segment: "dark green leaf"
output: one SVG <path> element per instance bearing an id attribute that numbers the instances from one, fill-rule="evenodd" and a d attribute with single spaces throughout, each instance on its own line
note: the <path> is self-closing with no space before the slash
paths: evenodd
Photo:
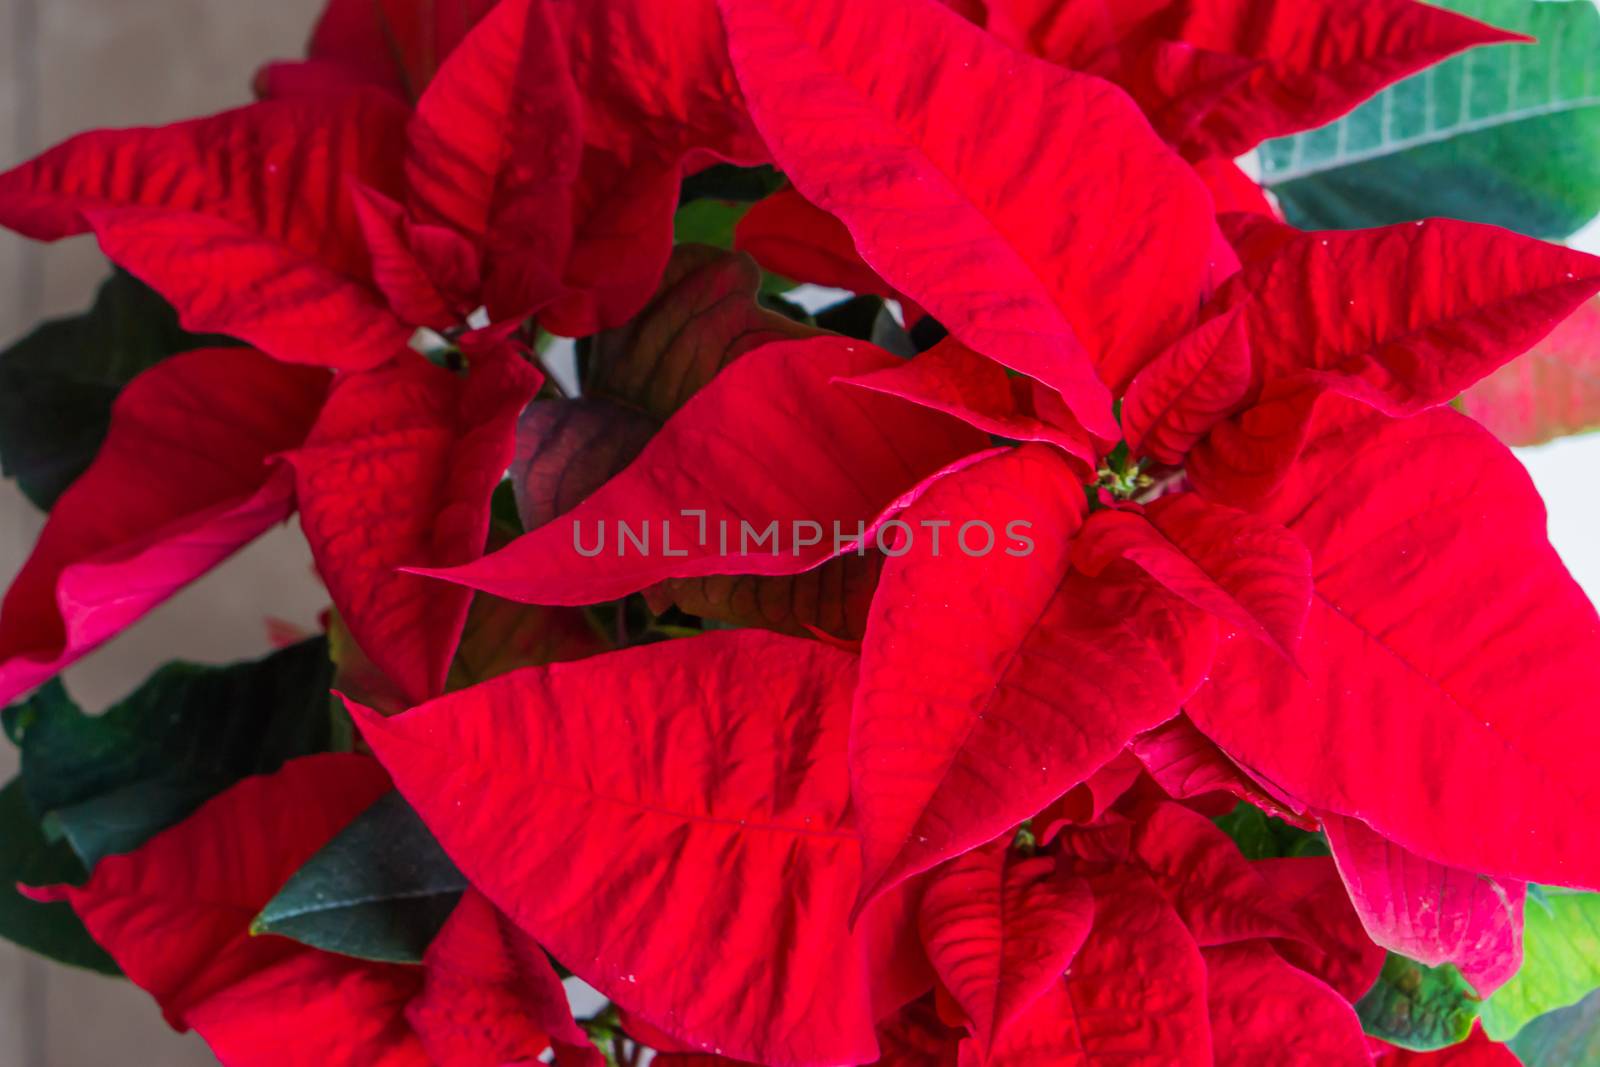
<path id="1" fill-rule="evenodd" d="M 1385 963 L 1377 983 L 1355 1006 L 1367 1033 L 1404 1048 L 1416 1051 L 1429 1051 L 1450 1046 L 1466 1039 L 1477 1016 L 1479 1003 L 1472 990 L 1453 965 L 1445 964 L 1437 968 L 1427 968 L 1416 962 L 1391 953 Z"/>
<path id="2" fill-rule="evenodd" d="M 1527 1024 L 1508 1045 L 1526 1067 L 1583 1067 L 1600 1063 L 1600 990 L 1576 1004 L 1547 1014 Z"/>
<path id="3" fill-rule="evenodd" d="M 1232 837 L 1244 855 L 1251 860 L 1274 858 L 1329 855 L 1329 849 L 1323 837 L 1319 834 L 1300 829 L 1245 802 L 1241 801 L 1231 812 L 1214 820 L 1217 826 Z"/>
<path id="4" fill-rule="evenodd" d="M 28 900 L 17 891 L 16 884 L 45 885 L 82 882 L 87 873 L 67 844 L 47 842 L 27 802 L 19 778 L 0 790 L 0 936 L 54 960 L 112 975 L 121 973 L 108 955 L 94 942 L 67 902 L 43 904 Z"/>
<path id="5" fill-rule="evenodd" d="M 278 934 L 324 950 L 359 958 L 400 963 L 417 963 L 468 885 L 413 810 L 396 791 L 377 801 L 300 869 L 252 923 L 252 934 Z"/>
<path id="6" fill-rule="evenodd" d="M 318 637 L 259 660 L 218 667 L 176 663 L 163 667 L 133 694 L 100 716 L 85 715 L 54 680 L 28 700 L 4 710 L 5 730 L 22 749 L 22 785 L 32 809 L 45 818 L 46 828 L 59 831 L 91 870 L 100 857 L 134 848 L 242 777 L 274 771 L 288 759 L 332 748 L 333 728 L 329 697 L 331 673 L 326 640 Z"/>
<path id="7" fill-rule="evenodd" d="M 103 284 L 92 308 L 79 315 L 46 323 L 0 355 L 0 466 L 40 508 L 48 509 L 71 482 L 89 465 L 105 436 L 115 396 L 139 373 L 170 355 L 207 344 L 232 343 L 189 335 L 179 327 L 177 315 L 160 297 L 130 275 L 119 271 Z"/>
<path id="8" fill-rule="evenodd" d="M 770 166 L 740 167 L 730 164 L 718 164 L 700 171 L 684 179 L 680 189 L 680 206 L 702 199 L 717 199 L 750 203 L 760 200 L 783 187 L 785 183 L 783 176 Z"/>
<path id="9" fill-rule="evenodd" d="M 1600 209 L 1600 15 L 1591 0 L 1436 0 L 1439 5 L 1538 39 L 1538 45 L 1511 44 L 1474 49 L 1391 87 L 1341 120 L 1319 130 L 1267 143 L 1262 149 L 1263 179 L 1277 194 L 1291 223 L 1308 229 L 1368 227 L 1437 216 L 1497 224 L 1538 237 L 1563 238 L 1585 225 Z"/>

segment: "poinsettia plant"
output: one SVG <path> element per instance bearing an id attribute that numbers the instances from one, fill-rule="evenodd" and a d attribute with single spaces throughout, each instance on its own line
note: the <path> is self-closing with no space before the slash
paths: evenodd
<path id="1" fill-rule="evenodd" d="M 1600 773 L 1600 618 L 1548 543 L 1542 500 L 1505 444 L 1588 427 L 1600 259 L 1557 245 L 1600 207 L 1592 171 L 1488 181 L 1440 152 L 1483 161 L 1483 134 L 1596 140 L 1595 50 L 1575 89 L 1559 71 L 1565 39 L 1600 40 L 1600 13 L 1588 2 L 1392 0 L 330 0 L 304 59 L 265 66 L 253 105 L 160 128 L 85 132 L 0 176 L 0 224 L 41 241 L 92 233 L 117 270 L 83 317 L 46 325 L 0 358 L 0 459 L 49 520 L 0 608 L 0 699 L 23 769 L 0 795 L 0 933 L 62 961 L 128 976 L 229 1065 L 770 1064 L 1019 1065 L 1550 1064 L 1593 1037 L 1600 969 Z M 331 603 L 322 634 L 284 633 L 266 659 L 220 667 L 172 663 L 101 716 L 80 711 L 55 676 L 260 534 L 296 514 Z M 1441 95 L 1475 60 L 1512 71 L 1506 102 Z M 574 1017 L 566 987 L 581 978 L 605 1007 Z M 1514 369 L 1530 350 L 1566 375 Z M 1424 180 L 1444 210 L 1411 210 Z"/>

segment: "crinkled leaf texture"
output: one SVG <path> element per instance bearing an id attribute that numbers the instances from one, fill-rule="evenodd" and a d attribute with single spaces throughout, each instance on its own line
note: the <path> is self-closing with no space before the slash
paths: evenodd
<path id="1" fill-rule="evenodd" d="M 561 980 L 543 950 L 475 890 L 467 892 L 428 951 L 422 990 L 406 1009 L 406 1018 L 437 1067 L 478 1067 L 485 1064 L 530 1066 L 554 1042 L 560 1067 L 603 1067 L 605 1061 L 573 1018 Z"/>
<path id="2" fill-rule="evenodd" d="M 939 482 L 904 514 L 913 543 L 886 563 L 864 637 L 861 681 L 851 733 L 851 767 L 864 837 L 868 895 L 991 839 L 1037 812 L 1117 755 L 1133 736 L 1171 717 L 1203 676 L 1214 633 L 1208 619 L 1125 563 L 1092 578 L 1070 568 L 1072 541 L 1082 523 L 1085 497 L 1069 463 L 1050 447 L 1032 444 L 994 456 Z"/>
<path id="3" fill-rule="evenodd" d="M 988 1050 L 1001 1030 L 1058 981 L 1087 936 L 1093 921 L 1094 901 L 1087 883 L 1060 868 L 1052 856 L 1021 857 L 1005 838 L 954 859 L 934 873 L 923 894 L 919 916 L 922 937 L 940 979 L 972 1021 L 979 1043 Z"/>
<path id="4" fill-rule="evenodd" d="M 540 308 L 559 294 L 561 268 L 572 248 L 573 186 L 578 176 L 582 147 L 582 107 L 567 50 L 547 0 L 508 0 L 494 8 L 464 39 L 419 101 L 407 133 L 407 205 L 421 222 L 443 225 L 469 239 L 482 256 L 490 310 L 509 317 Z"/>
<path id="5" fill-rule="evenodd" d="M 1140 514 L 1130 510 L 1102 510 L 1088 520 L 1075 556 L 1079 566 L 1094 574 L 1118 557 L 1133 562 L 1174 594 L 1277 649 L 1289 660 L 1294 659 L 1311 597 L 1311 558 L 1306 548 L 1289 530 L 1257 516 L 1212 503 L 1195 493 L 1178 493 L 1156 500 Z"/>
<path id="6" fill-rule="evenodd" d="M 1348 1002 L 1329 986 L 1284 961 L 1269 945 L 1253 942 L 1204 949 L 1213 1040 L 1218 1051 L 1218 1061 L 1239 1067 L 1280 1067 L 1285 1064 L 1312 1067 L 1366 1067 L 1373 1062 L 1359 1018 Z"/>
<path id="7" fill-rule="evenodd" d="M 1206 987 L 1206 966 L 1200 950 L 1173 909 L 1149 881 L 1133 870 L 1095 879 L 1095 925 L 1067 973 L 1012 1026 L 990 1056 L 979 1056 L 972 1042 L 962 1044 L 961 1067 L 1206 1067 L 1214 1063 Z"/>
<path id="8" fill-rule="evenodd" d="M 1184 42 L 1212 51 L 1236 54 L 1257 62 L 1245 80 L 1225 94 L 1208 112 L 1189 148 L 1228 158 L 1238 156 L 1264 139 L 1322 125 L 1343 114 L 1386 85 L 1469 47 L 1518 38 L 1468 18 L 1413 0 L 1375 0 L 1354 10 L 1334 0 L 1302 0 L 1293 4 L 1273 0 L 1209 0 L 1191 6 L 1178 35 Z"/>
<path id="9" fill-rule="evenodd" d="M 1139 822 L 1133 836 L 1133 857 L 1142 865 L 1158 887 L 1164 891 L 1199 945 L 1206 948 L 1260 939 L 1305 937 L 1308 931 L 1294 911 L 1275 890 L 1271 883 L 1248 862 L 1225 834 L 1203 816 L 1179 804 L 1163 803 L 1150 810 Z"/>
<path id="10" fill-rule="evenodd" d="M 1588 847 L 1588 812 L 1600 806 L 1600 785 L 1584 756 L 1600 738 L 1589 696 L 1600 683 L 1600 621 L 1547 542 L 1543 504 L 1515 457 L 1472 421 L 1445 409 L 1395 421 L 1331 399 L 1318 406 L 1309 442 L 1289 478 L 1261 507 L 1262 516 L 1282 523 L 1312 550 L 1314 592 L 1297 671 L 1253 641 L 1226 641 L 1207 685 L 1186 707 L 1193 721 L 1226 751 L 1305 804 L 1361 819 L 1387 839 L 1438 864 L 1497 877 L 1590 887 L 1600 885 L 1600 858 Z"/>
<path id="11" fill-rule="evenodd" d="M 87 471 L 59 499 L 32 554 L 8 590 L 0 616 L 0 701 L 8 700 L 44 681 L 124 628 L 292 512 L 292 479 L 268 466 L 270 457 L 302 443 L 327 390 L 327 374 L 316 369 L 287 367 L 247 348 L 200 349 L 168 359 L 135 378 L 116 401 L 106 442 Z"/>
<path id="12" fill-rule="evenodd" d="M 1218 307 L 1241 308 L 1259 373 L 1268 381 L 1298 377 L 1362 400 L 1390 414 L 1407 415 L 1452 401 L 1462 390 L 1535 344 L 1600 288 L 1600 259 L 1490 227 L 1446 219 L 1367 230 L 1300 233 L 1286 229 L 1272 254 L 1250 261 L 1217 297 Z M 1474 263 L 1473 271 L 1460 270 L 1461 262 Z"/>
<path id="13" fill-rule="evenodd" d="M 957 417 L 986 433 L 1019 441 L 1038 441 L 1052 444 L 1081 463 L 1081 481 L 1089 482 L 1098 457 L 1094 443 L 1054 392 L 1034 381 L 1008 375 L 1005 368 L 949 338 L 909 361 L 847 381 L 857 386 L 904 399 Z"/>
<path id="14" fill-rule="evenodd" d="M 861 4 L 840 0 L 723 0 L 730 49 L 750 110 L 777 163 L 807 200 L 844 221 L 861 256 L 882 278 L 925 308 L 967 346 L 1058 389 L 1088 430 L 1115 439 L 1106 382 L 1121 384 L 1188 324 L 1200 293 L 1210 222 L 1205 190 L 1178 158 L 1162 146 L 1131 101 L 1106 83 L 1024 57 L 935 4 L 898 0 Z"/>
<path id="15" fill-rule="evenodd" d="M 459 565 L 480 557 L 487 538 L 491 495 L 514 457 L 514 424 L 543 378 L 513 351 L 496 350 L 475 361 L 461 377 L 409 353 L 387 368 L 339 380 L 303 447 L 291 453 L 304 529 L 320 574 L 358 645 L 416 703 L 441 693 L 468 611 L 471 594 L 465 589 L 397 572 L 403 567 Z"/>
<path id="16" fill-rule="evenodd" d="M 835 555 L 834 522 L 848 540 L 906 502 L 923 481 L 979 452 L 988 443 L 982 434 L 947 416 L 892 398 L 832 384 L 834 379 L 891 367 L 897 358 L 864 342 L 832 336 L 766 345 L 731 364 L 672 417 L 633 463 L 572 511 L 470 566 L 432 574 L 510 599 L 547 604 L 588 604 L 623 596 L 665 579 L 735 573 L 786 574 L 808 570 Z M 621 525 L 651 539 L 648 552 L 621 538 Z M 756 540 L 771 524 L 777 539 Z M 748 543 L 741 535 L 744 522 L 752 530 Z"/>
<path id="17" fill-rule="evenodd" d="M 1454 964 L 1482 998 L 1487 998 L 1516 972 L 1522 961 L 1522 913 L 1526 887 L 1524 882 L 1498 879 L 1433 863 L 1379 836 L 1358 820 L 1324 814 L 1322 821 L 1334 858 L 1360 917 L 1375 942 L 1426 965 Z"/>
<path id="18" fill-rule="evenodd" d="M 36 239 L 53 240 L 93 230 L 110 258 L 155 288 L 177 308 L 186 329 L 236 336 L 285 361 L 359 370 L 376 366 L 403 348 L 412 331 L 394 316 L 368 281 L 369 264 L 348 183 L 357 182 L 395 196 L 406 110 L 382 94 L 354 93 L 329 101 L 268 102 L 164 127 L 90 132 L 74 138 L 0 177 L 0 223 Z"/>
<path id="19" fill-rule="evenodd" d="M 571 250 L 561 275 L 563 292 L 540 312 L 541 324 L 556 334 L 582 336 L 623 324 L 649 299 L 669 259 L 681 177 L 718 161 L 752 165 L 768 162 L 768 153 L 752 126 L 735 81 L 714 0 L 540 0 L 548 5 L 570 53 L 573 77 L 583 105 L 581 161 L 570 191 L 573 226 Z M 501 315 L 526 306 L 526 293 L 498 284 L 489 293 L 491 310 Z M 534 40 L 533 69 L 550 59 Z M 537 209 L 529 209 L 523 224 L 538 220 Z M 508 271 L 505 278 L 515 282 L 523 272 Z"/>
<path id="20" fill-rule="evenodd" d="M 730 631 L 509 674 L 390 719 L 353 706 L 364 736 L 463 872 L 502 911 L 574 971 L 631 1013 L 692 1048 L 784 1067 L 870 1061 L 876 1056 L 863 945 L 847 923 L 859 880 L 859 841 L 850 813 L 845 749 L 856 658 L 820 643 L 752 631 Z"/>

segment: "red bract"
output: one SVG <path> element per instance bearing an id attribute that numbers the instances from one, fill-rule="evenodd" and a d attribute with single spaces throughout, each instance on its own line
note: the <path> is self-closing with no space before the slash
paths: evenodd
<path id="1" fill-rule="evenodd" d="M 941 869 L 924 890 L 919 917 L 921 935 L 941 980 L 973 1022 L 980 1047 L 990 1050 L 999 1031 L 1057 983 L 1088 935 L 1095 906 L 1088 884 L 1060 869 L 1052 857 L 1023 858 L 1001 841 L 966 853 Z"/>
<path id="2" fill-rule="evenodd" d="M 290 514 L 293 506 L 292 479 L 272 462 L 280 452 L 301 445 L 328 388 L 327 374 L 310 368 L 285 367 L 249 349 L 201 349 L 180 355 L 137 376 L 116 402 L 106 443 L 95 462 L 58 501 L 30 558 L 9 588 L 0 612 L 0 701 L 10 700 L 62 670 Z"/>
<path id="3" fill-rule="evenodd" d="M 316 756 L 290 762 L 278 774 L 248 779 L 207 803 L 192 817 L 128 855 L 106 858 L 83 887 L 59 886 L 35 891 L 38 896 L 69 901 L 99 942 L 107 948 L 124 972 L 157 1000 L 173 1026 L 197 1025 L 194 1015 L 226 1021 L 233 1017 L 225 1002 L 211 1009 L 211 1001 L 243 982 L 271 981 L 263 976 L 279 966 L 316 953 L 283 938 L 250 936 L 248 924 L 290 876 L 340 829 L 390 787 L 387 776 L 373 759 L 350 756 Z M 309 965 L 302 975 L 314 973 L 321 965 Z"/>
<path id="4" fill-rule="evenodd" d="M 512 460 L 514 422 L 540 384 L 539 374 L 511 352 L 496 351 L 477 361 L 463 379 L 412 354 L 381 370 L 345 378 L 336 386 L 304 445 L 290 454 L 302 508 L 302 524 L 319 570 L 357 643 L 417 703 L 441 692 L 471 599 L 467 590 L 396 573 L 403 566 L 460 564 L 480 556 L 488 529 L 490 495 Z"/>
<path id="5" fill-rule="evenodd" d="M 859 882 L 859 839 L 849 817 L 845 754 L 854 658 L 815 642 L 745 631 L 641 648 L 570 664 L 519 671 L 389 720 L 355 707 L 363 734 L 461 868 L 503 911 L 591 984 L 678 1041 L 735 1058 L 777 1064 L 868 1062 L 875 1056 L 867 963 L 847 921 Z M 611 876 L 618 847 L 626 849 L 629 878 Z M 579 718 L 559 713 L 577 699 L 592 710 Z"/>
<path id="6" fill-rule="evenodd" d="M 1107 84 L 1020 57 L 953 15 L 916 0 L 887 0 L 869 5 L 788 0 L 729 1 L 724 3 L 731 53 L 753 115 L 777 162 L 806 199 L 844 220 L 862 257 L 889 283 L 916 301 L 966 345 L 1056 389 L 1088 430 L 1114 438 L 1106 382 L 1121 383 L 1189 321 L 1201 284 L 1209 223 L 1203 191 L 1189 172 L 1148 133 L 1133 106 Z M 1100 162 L 1082 158 L 1081 145 L 1091 145 Z M 1126 180 L 1101 180 L 1112 165 Z M 1055 224 L 1037 225 L 1047 211 Z"/>
<path id="7" fill-rule="evenodd" d="M 1573 885 L 1600 885 L 1600 872 L 1582 845 L 1587 821 L 1569 816 L 1587 809 L 1598 783 L 1571 755 L 1597 729 L 1587 701 L 1600 660 L 1600 621 L 1545 539 L 1543 507 L 1515 458 L 1467 419 L 1443 410 L 1395 422 L 1330 399 L 1318 407 L 1308 443 L 1286 482 L 1262 504 L 1260 515 L 1284 523 L 1312 552 L 1314 592 L 1297 670 L 1252 641 L 1228 642 L 1206 687 L 1187 708 L 1200 728 L 1291 796 L 1323 810 L 1356 816 L 1402 846 L 1445 865 L 1493 875 Z"/>
<path id="8" fill-rule="evenodd" d="M 179 1025 L 199 1029 L 225 1063 L 399 1066 L 626 1062 L 644 1045 L 676 1067 L 1182 1067 L 1429 1062 L 1363 1036 L 1388 953 L 1455 967 L 1485 996 L 1516 971 L 1528 882 L 1595 889 L 1600 618 L 1549 547 L 1541 503 L 1513 456 L 1448 403 L 1540 340 L 1562 352 L 1589 324 L 1559 325 L 1600 290 L 1600 260 L 1493 228 L 1451 220 L 1313 233 L 1288 226 L 1232 159 L 1265 138 L 1325 123 L 1412 70 L 1507 34 L 1414 0 L 497 0 L 332 0 L 304 61 L 262 71 L 262 104 L 167 127 L 85 134 L 0 177 L 0 223 L 47 241 L 83 232 L 169 300 L 186 325 L 248 342 L 171 356 L 125 388 L 98 458 L 63 496 L 0 612 L 0 697 L 37 686 L 294 508 L 337 612 L 328 646 L 368 755 L 312 756 L 232 787 L 134 852 L 99 861 L 85 885 L 48 888 Z M 303 864 L 336 860 L 363 912 L 400 898 L 433 924 L 368 962 L 245 928 Z M 53 690 L 5 718 L 25 750 L 17 816 L 30 834 L 57 817 L 61 753 Z M 860 294 L 809 316 L 759 269 Z M 566 1005 L 565 968 L 613 1002 L 581 1024 Z M 1430 1062 L 1494 1063 L 1505 1051 L 1477 1037 Z M 432 851 L 361 861 L 362 836 L 383 825 L 383 846 Z M 375 886 L 417 858 L 429 888 Z M 751 254 L 673 243 L 692 227 Z M 490 503 L 508 476 L 517 514 Z"/>
<path id="9" fill-rule="evenodd" d="M 867 626 L 851 741 L 851 768 L 861 817 L 868 895 L 988 840 L 1038 811 L 1114 756 L 1134 735 L 1172 716 L 1202 679 L 1213 638 L 1210 622 L 1126 564 L 1094 580 L 1070 568 L 1071 542 L 1082 521 L 1083 497 L 1069 464 L 1045 446 L 1029 445 L 987 460 L 938 483 L 904 515 L 917 540 L 886 563 Z M 926 535 L 943 531 L 942 550 Z"/>
<path id="10" fill-rule="evenodd" d="M 894 297 L 896 293 L 861 260 L 849 231 L 836 217 L 815 206 L 793 189 L 782 190 L 756 203 L 738 224 L 735 233 L 735 246 L 751 255 L 767 270 L 796 281 Z"/>
<path id="11" fill-rule="evenodd" d="M 1388 84 L 1459 51 L 1482 44 L 1523 39 L 1415 0 L 1379 0 L 1355 12 L 1333 0 L 1304 0 L 1294 4 L 1268 0 L 1132 0 L 1123 4 L 1101 0 L 971 0 L 975 18 L 985 15 L 992 33 L 1055 62 L 1115 80 L 1132 94 L 1162 134 L 1192 157 L 1215 156 L 1232 159 L 1268 138 L 1319 126 L 1343 114 Z"/>
<path id="12" fill-rule="evenodd" d="M 1522 960 L 1522 910 L 1526 888 L 1522 881 L 1498 879 L 1432 863 L 1379 836 L 1358 820 L 1323 814 L 1321 821 L 1352 901 L 1373 941 L 1430 966 L 1452 962 L 1485 999 L 1516 972 Z"/>
<path id="13" fill-rule="evenodd" d="M 171 299 L 189 330 L 235 335 L 279 359 L 350 369 L 367 369 L 390 359 L 410 335 L 367 282 L 368 261 L 347 186 L 354 181 L 394 196 L 406 111 L 383 96 L 359 92 L 330 103 L 303 101 L 266 103 L 163 128 L 85 133 L 0 177 L 0 224 L 43 241 L 94 231 L 109 256 Z"/>
<path id="14" fill-rule="evenodd" d="M 471 566 L 440 575 L 509 599 L 548 604 L 587 604 L 634 592 L 665 579 L 729 573 L 789 574 L 809 569 L 845 550 L 839 542 L 854 542 L 905 506 L 924 482 L 983 448 L 983 437 L 946 416 L 865 391 L 840 389 L 832 381 L 893 367 L 895 358 L 865 342 L 825 337 L 767 345 L 728 367 L 678 411 L 626 469 L 572 511 Z"/>
<path id="15" fill-rule="evenodd" d="M 428 950 L 422 991 L 406 1006 L 405 1017 L 437 1067 L 475 1067 L 482 1064 L 532 1064 L 554 1043 L 560 1067 L 602 1067 L 605 1061 L 573 1019 L 561 981 L 541 947 L 521 931 L 476 891 L 468 890 Z"/>

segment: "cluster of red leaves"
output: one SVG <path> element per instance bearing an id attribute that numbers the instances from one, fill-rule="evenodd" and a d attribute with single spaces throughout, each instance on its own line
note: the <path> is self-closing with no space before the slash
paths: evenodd
<path id="1" fill-rule="evenodd" d="M 196 1027 L 228 1064 L 486 1064 L 599 1060 L 567 1009 L 545 951 L 611 998 L 659 1063 L 1077 1065 L 1502 1063 L 1509 1054 L 1477 1041 L 1430 1059 L 1370 1044 L 1352 1009 L 1390 948 L 1427 963 L 1453 962 L 1484 995 L 1517 969 L 1525 882 L 1600 889 L 1590 830 L 1600 789 L 1585 760 L 1599 741 L 1600 621 L 1545 541 L 1543 506 L 1513 457 L 1448 402 L 1537 341 L 1600 288 L 1600 261 L 1486 227 L 1439 221 L 1364 232 L 1303 233 L 1282 225 L 1230 159 L 1263 139 L 1327 122 L 1402 75 L 1505 33 L 1411 0 L 711 0 L 332 0 L 305 62 L 268 67 L 255 106 L 164 128 L 87 133 L 0 177 L 0 223 L 42 240 L 93 231 L 108 255 L 170 299 L 188 327 L 246 341 L 162 362 L 122 395 L 100 458 L 62 499 L 0 614 L 0 696 L 37 685 L 297 507 L 320 572 L 353 639 L 411 710 L 393 717 L 350 706 L 372 755 L 315 757 L 235 787 L 137 852 L 101 862 L 86 887 L 54 889 L 176 1025 Z M 369 964 L 247 932 L 248 916 L 392 778 L 474 886 L 419 968 Z M 738 242 L 773 272 L 895 297 L 950 336 L 911 360 L 759 311 L 749 263 L 671 247 L 680 179 L 714 162 L 775 163 L 791 184 L 745 216 Z M 537 605 L 589 605 L 630 595 L 751 626 L 525 669 L 445 693 L 473 590 Z M 830 544 L 732 558 L 710 538 L 653 554 L 579 553 L 573 527 L 676 520 L 688 508 L 709 524 L 925 529 L 1031 522 L 1032 553 L 976 556 L 924 541 L 863 555 Z M 1249 862 L 1205 816 L 1237 796 L 1327 836 L 1333 858 Z M 595 340 L 596 396 L 539 400 L 531 325 Z M 491 492 L 514 459 L 529 533 L 484 557 Z M 411 349 L 446 347 L 455 371 Z"/>

